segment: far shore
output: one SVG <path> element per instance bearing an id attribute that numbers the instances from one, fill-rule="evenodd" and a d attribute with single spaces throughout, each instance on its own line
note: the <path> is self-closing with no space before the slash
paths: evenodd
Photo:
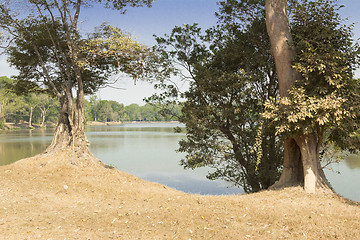
<path id="1" fill-rule="evenodd" d="M 32 124 L 32 128 L 31 126 L 30 128 L 28 122 L 15 123 L 7 122 L 4 124 L 5 128 L 1 130 L 8 130 L 29 129 L 50 128 L 55 128 L 57 124 L 53 123 L 47 123 L 43 126 L 42 126 L 38 124 Z M 112 126 L 130 123 L 179 123 L 179 121 L 115 121 L 107 122 L 91 121 L 87 121 L 85 126 Z"/>
<path id="2" fill-rule="evenodd" d="M 42 126 L 39 124 L 32 124 L 32 125 L 30 128 L 28 122 L 23 122 L 17 123 L 8 122 L 4 123 L 5 128 L 1 130 L 11 130 L 24 129 L 28 129 L 49 128 L 55 128 L 56 126 L 56 124 L 54 123 L 45 123 L 44 126 Z"/>
<path id="3" fill-rule="evenodd" d="M 179 123 L 179 121 L 123 121 L 107 122 L 91 121 L 87 121 L 86 124 L 88 126 L 96 126 L 113 125 L 118 125 L 130 123 Z"/>

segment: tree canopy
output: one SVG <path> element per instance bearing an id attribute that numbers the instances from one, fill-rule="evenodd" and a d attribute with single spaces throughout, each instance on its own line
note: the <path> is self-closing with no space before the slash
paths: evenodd
<path id="1" fill-rule="evenodd" d="M 26 120 L 31 128 L 33 122 L 37 123 L 41 126 L 45 126 L 45 121 L 56 122 L 58 115 L 58 104 L 57 100 L 44 93 L 30 93 L 26 95 L 16 95 L 12 88 L 8 88 L 13 85 L 13 80 L 9 78 L 5 77 L 0 77 L 0 129 L 4 128 L 3 124 L 6 122 L 18 123 Z"/>
<path id="2" fill-rule="evenodd" d="M 317 1 L 310 2 L 304 1 L 297 4 L 292 13 L 291 29 L 294 33 L 294 43 L 296 51 L 296 59 L 294 59 L 294 68 L 302 75 L 302 79 L 297 81 L 290 93 L 290 97 L 281 99 L 281 103 L 276 107 L 269 102 L 268 108 L 273 110 L 277 117 L 275 121 L 279 123 L 277 128 L 279 133 L 288 133 L 293 134 L 298 132 L 305 133 L 313 132 L 320 128 L 327 128 L 330 132 L 336 130 L 337 134 L 330 134 L 333 140 L 339 144 L 352 133 L 355 136 L 356 126 L 359 120 L 356 95 L 358 94 L 359 82 L 354 77 L 354 72 L 359 65 L 359 47 L 352 39 L 351 28 L 342 24 L 343 21 L 337 12 L 340 8 L 331 1 Z M 348 135 L 342 139 L 343 134 Z"/>
<path id="3" fill-rule="evenodd" d="M 266 105 L 266 111 L 263 116 L 271 121 L 276 126 L 278 134 L 288 138 L 285 142 L 285 151 L 290 158 L 285 160 L 286 168 L 282 175 L 281 184 L 291 184 L 292 179 L 304 179 L 305 191 L 314 193 L 318 190 L 328 188 L 328 183 L 319 161 L 319 153 L 324 141 L 339 146 L 344 149 L 356 150 L 359 146 L 359 127 L 360 121 L 358 108 L 359 96 L 359 80 L 354 79 L 354 70 L 358 67 L 359 53 L 359 47 L 352 39 L 352 27 L 345 26 L 337 11 L 342 7 L 337 5 L 337 1 L 328 0 L 312 1 L 295 1 L 291 9 L 290 34 L 287 34 L 289 30 L 289 22 L 283 11 L 286 6 L 286 1 L 282 1 L 277 5 L 273 5 L 267 0 L 267 12 L 268 30 L 274 52 L 279 51 L 274 56 L 277 61 L 277 71 L 285 73 L 294 72 L 289 78 L 282 74 L 282 82 L 279 77 L 279 89 L 282 85 L 284 90 L 280 99 L 268 101 Z M 288 36 L 286 40 L 279 37 L 278 32 L 284 32 L 284 36 Z M 299 160 L 302 171 L 294 171 L 297 167 Z M 292 56 L 291 62 L 284 56 Z M 284 46 L 281 50 L 280 45 Z"/>
<path id="4" fill-rule="evenodd" d="M 180 163 L 187 168 L 210 166 L 215 170 L 207 176 L 212 179 L 221 178 L 243 187 L 247 191 L 256 191 L 262 188 L 267 188 L 277 180 L 282 159 L 282 148 L 281 143 L 284 139 L 296 137 L 298 144 L 292 153 L 288 147 L 284 155 L 292 154 L 297 160 L 307 158 L 300 148 L 300 144 L 305 149 L 312 147 L 303 145 L 309 135 L 314 136 L 314 157 L 319 160 L 319 152 L 323 142 L 352 150 L 358 147 L 358 127 L 359 121 L 357 108 L 359 83 L 354 77 L 354 71 L 358 66 L 359 46 L 352 41 L 351 27 L 345 26 L 339 16 L 336 1 L 283 1 L 286 15 L 288 4 L 290 11 L 290 22 L 284 23 L 291 31 L 293 41 L 284 41 L 285 46 L 296 51 L 289 55 L 290 66 L 296 79 L 286 79 L 278 86 L 274 62 L 270 50 L 270 43 L 265 24 L 265 13 L 266 7 L 264 1 L 219 1 L 220 8 L 217 14 L 219 20 L 217 26 L 207 30 L 203 33 L 197 25 L 186 25 L 174 28 L 171 34 L 156 38 L 165 61 L 170 62 L 175 70 L 175 75 L 190 85 L 190 89 L 182 93 L 174 82 L 161 82 L 155 87 L 165 89 L 164 93 L 151 97 L 150 101 L 170 104 L 178 99 L 185 99 L 181 121 L 187 125 L 187 139 L 181 141 L 179 150 L 187 153 L 186 158 Z M 296 179 L 301 180 L 301 173 Z M 299 172 L 304 170 L 300 165 Z M 320 163 L 315 165 L 321 169 Z M 284 9 L 275 9 L 280 12 Z"/>
<path id="5" fill-rule="evenodd" d="M 222 1 L 219 13 L 219 25 L 204 32 L 196 25 L 185 25 L 181 27 L 175 27 L 171 33 L 163 37 L 158 37 L 159 49 L 166 60 L 172 63 L 174 68 L 178 69 L 175 74 L 190 84 L 189 90 L 182 92 L 171 82 L 163 82 L 158 85 L 166 91 L 161 95 L 152 98 L 153 101 L 159 100 L 169 103 L 174 98 L 179 97 L 185 99 L 180 121 L 186 124 L 186 130 L 187 138 L 181 141 L 179 151 L 188 153 L 181 163 L 185 168 L 193 168 L 207 166 L 213 170 L 207 177 L 211 179 L 221 178 L 243 188 L 246 192 L 258 191 L 272 185 L 278 179 L 282 159 L 281 146 L 274 133 L 275 129 L 267 126 L 263 123 L 260 115 L 263 110 L 266 99 L 277 97 L 277 82 L 273 60 L 269 52 L 269 41 L 267 36 L 263 8 L 258 10 L 250 19 L 240 19 L 234 16 L 233 12 L 228 12 L 226 1 Z M 258 156 L 254 148 L 255 144 L 262 149 L 262 155 Z M 259 137 L 264 140 L 259 141 Z"/>
<path id="6" fill-rule="evenodd" d="M 131 39 L 129 35 L 114 27 L 104 24 L 94 31 L 85 36 L 79 30 L 79 18 L 82 8 L 95 4 L 118 10 L 122 13 L 126 12 L 127 7 L 151 6 L 152 0 L 120 0 L 116 1 L 104 0 L 84 1 L 80 0 L 74 1 L 43 0 L 35 1 L 24 1 L 20 8 L 22 14 L 18 14 L 19 7 L 14 0 L 0 3 L 0 27 L 5 35 L 5 52 L 8 56 L 8 62 L 20 72 L 15 78 L 14 88 L 20 92 L 43 91 L 57 97 L 61 107 L 58 126 L 50 149 L 75 145 L 86 148 L 86 138 L 84 132 L 84 95 L 93 93 L 101 86 L 107 83 L 110 75 L 122 72 L 136 78 L 146 73 L 145 59 L 149 56 L 147 48 Z M 73 97 L 76 93 L 74 102 Z"/>

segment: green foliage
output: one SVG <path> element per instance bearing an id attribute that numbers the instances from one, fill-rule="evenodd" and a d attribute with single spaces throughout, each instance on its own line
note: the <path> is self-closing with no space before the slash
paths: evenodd
<path id="1" fill-rule="evenodd" d="M 12 88 L 8 89 L 7 87 L 10 86 L 13 80 L 6 77 L 0 77 L 0 121 L 2 125 L 5 122 L 20 122 L 29 121 L 29 115 L 32 107 L 33 114 L 32 117 L 32 122 L 42 127 L 47 122 L 52 123 L 56 123 L 59 113 L 59 102 L 54 98 L 50 97 L 46 94 L 37 94 L 29 93 L 26 95 L 21 95 L 19 96 L 14 93 Z M 112 100 L 100 100 L 94 95 L 89 98 L 89 101 L 85 100 L 84 104 L 86 121 L 98 121 L 102 122 L 119 121 L 163 121 L 178 120 L 172 115 L 161 112 L 162 106 L 155 104 L 148 104 L 141 106 L 134 104 L 125 107 L 124 105 Z M 181 111 L 181 105 L 174 106 L 173 112 L 179 116 Z"/>
<path id="2" fill-rule="evenodd" d="M 101 100 L 99 103 L 98 118 L 98 120 L 106 122 L 111 121 L 120 121 L 120 114 L 124 105 L 120 106 L 120 104 L 114 101 Z"/>
<path id="3" fill-rule="evenodd" d="M 13 80 L 6 77 L 1 77 L 0 80 L 0 121 L 4 122 L 10 118 L 14 118 L 13 119 L 14 122 L 18 122 L 24 110 L 24 101 L 19 97 L 14 94 L 8 87 L 8 86 L 12 84 Z"/>
<path id="4" fill-rule="evenodd" d="M 71 61 L 69 49 L 67 42 L 66 35 L 60 22 L 52 23 L 49 18 L 41 20 L 24 20 L 20 22 L 30 35 L 25 38 L 19 38 L 14 40 L 12 45 L 5 50 L 8 56 L 8 62 L 19 70 L 14 87 L 16 93 L 36 92 L 41 90 L 41 86 L 45 85 L 45 91 L 54 95 L 58 92 L 62 92 L 64 85 L 77 86 L 75 71 L 68 68 Z M 111 75 L 121 72 L 126 72 L 134 77 L 139 75 L 139 63 L 141 60 L 141 56 L 147 49 L 133 40 L 129 36 L 122 34 L 121 30 L 107 25 L 102 25 L 99 31 L 95 32 L 87 39 L 79 39 L 77 44 L 79 49 L 77 66 L 81 68 L 81 77 L 83 80 L 85 94 L 92 94 L 97 91 L 100 86 L 107 84 Z M 44 79 L 43 67 L 53 70 L 47 73 L 52 80 Z M 37 46 L 43 62 L 38 61 L 38 57 L 34 49 L 34 44 Z M 56 53 L 56 47 L 61 49 L 64 53 Z M 53 41 L 57 42 L 55 47 Z M 52 31 L 50 36 L 48 31 Z M 29 41 L 30 38 L 35 40 Z"/>
<path id="5" fill-rule="evenodd" d="M 345 118 L 351 117 L 351 113 L 343 107 L 346 100 L 338 96 L 335 92 L 320 98 L 309 96 L 306 93 L 304 88 L 295 88 L 289 91 L 289 98 L 285 98 L 279 99 L 277 103 L 268 101 L 266 105 L 267 111 L 263 115 L 265 118 L 272 119 L 274 124 L 278 125 L 276 134 L 281 134 L 285 133 L 290 134 L 294 134 L 311 133 L 318 130 L 315 127 L 322 128 L 331 124 L 334 127 L 338 127 Z"/>
<path id="6" fill-rule="evenodd" d="M 106 7 L 116 9 L 121 11 L 121 13 L 125 13 L 126 11 L 126 7 L 142 7 L 144 6 L 151 7 L 152 3 L 156 0 L 92 0 L 95 2 L 101 3 L 105 3 L 106 5 Z"/>
<path id="7" fill-rule="evenodd" d="M 103 24 L 93 32 L 86 34 L 79 29 L 80 17 L 83 8 L 95 5 L 112 8 L 124 13 L 128 7 L 151 6 L 153 0 L 102 0 L 80 1 L 28 0 L 22 2 L 21 14 L 17 14 L 18 4 L 13 1 L 4 1 L 0 3 L 0 29 L 5 35 L 2 47 L 7 55 L 9 63 L 19 71 L 12 86 L 16 93 L 44 92 L 59 99 L 61 110 L 59 116 L 58 126 L 62 125 L 62 131 L 55 131 L 55 134 L 74 135 L 73 139 L 68 138 L 69 141 L 74 141 L 85 137 L 84 130 L 84 95 L 93 94 L 102 86 L 109 84 L 110 77 L 119 73 L 124 73 L 136 79 L 148 77 L 153 70 L 157 68 L 158 63 L 156 54 L 152 54 L 149 49 L 133 40 L 129 35 L 125 34 L 118 28 Z M 110 120 L 118 119 L 117 112 L 108 112 L 112 109 L 108 105 L 103 114 L 110 114 Z M 29 120 L 34 107 L 30 106 Z M 61 145 L 61 142 L 54 142 L 55 145 Z"/>
<path id="8" fill-rule="evenodd" d="M 32 121 L 38 124 L 43 125 L 46 120 L 50 120 L 52 123 L 56 122 L 58 115 L 58 107 L 56 99 L 52 98 L 45 94 L 38 94 L 18 95 L 15 94 L 12 87 L 13 80 L 6 77 L 0 77 L 0 110 L 0 121 L 12 122 L 19 123 L 17 122 L 29 121 L 29 115 L 32 110 Z"/>
<path id="9" fill-rule="evenodd" d="M 132 104 L 125 106 L 115 101 L 110 100 L 98 100 L 96 96 L 91 96 L 88 102 L 87 100 L 85 105 L 86 119 L 88 121 L 98 121 L 102 122 L 119 121 L 163 121 L 178 120 L 178 119 L 169 114 L 164 114 L 162 111 L 162 106 L 155 104 L 145 104 L 144 106 L 140 106 L 137 104 Z M 181 108 L 180 104 L 173 108 L 179 116 L 180 114 Z"/>
<path id="10" fill-rule="evenodd" d="M 91 34 L 87 40 L 83 42 L 80 50 L 85 57 L 80 60 L 83 68 L 87 68 L 99 64 L 99 59 L 103 64 L 107 61 L 111 64 L 117 66 L 117 71 L 121 70 L 121 72 L 130 74 L 135 79 L 143 70 L 143 65 L 142 63 L 145 57 L 150 54 L 149 49 L 145 46 L 133 40 L 130 34 L 125 33 L 120 29 L 103 23 L 101 26 L 97 28 L 95 32 Z"/>
<path id="11" fill-rule="evenodd" d="M 263 11 L 257 8 L 255 16 L 246 20 L 237 18 L 240 12 L 229 12 L 232 8 L 224 8 L 228 4 L 232 5 L 234 1 L 221 1 L 222 8 L 219 14 L 221 22 L 219 26 L 209 29 L 203 34 L 197 24 L 180 27 L 175 27 L 169 35 L 156 38 L 159 45 L 158 49 L 167 61 L 173 64 L 173 68 L 177 68 L 174 74 L 181 80 L 190 84 L 190 89 L 182 93 L 180 89 L 172 80 L 167 82 L 162 80 L 155 88 L 164 89 L 163 93 L 152 97 L 148 101 L 165 103 L 169 105 L 184 98 L 181 121 L 186 124 L 186 130 L 187 138 L 181 141 L 179 151 L 188 153 L 181 163 L 185 168 L 209 167 L 213 170 L 207 177 L 211 179 L 221 178 L 234 184 L 243 187 L 246 192 L 258 191 L 271 185 L 278 179 L 282 157 L 282 151 L 281 144 L 275 136 L 273 128 L 264 127 L 261 131 L 258 131 L 263 122 L 260 114 L 263 110 L 265 100 L 277 95 L 276 78 L 273 61 L 269 51 L 269 41 L 267 35 Z M 262 149 L 261 157 L 253 148 L 256 143 L 262 145 L 257 147 Z M 256 137 L 258 133 L 263 141 L 256 141 Z"/>
<path id="12" fill-rule="evenodd" d="M 288 135 L 312 133 L 316 133 L 319 139 L 323 139 L 324 133 L 327 140 L 343 148 L 354 150 L 359 147 L 359 130 L 360 119 L 359 108 L 360 94 L 359 81 L 353 78 L 354 70 L 358 67 L 360 52 L 359 45 L 352 41 L 352 27 L 343 26 L 342 20 L 337 12 L 340 8 L 335 1 L 327 0 L 319 1 L 299 1 L 293 11 L 291 27 L 297 54 L 293 67 L 302 74 L 303 79 L 296 82 L 295 86 L 290 92 L 289 97 L 274 101 L 267 101 L 267 110 L 263 116 L 273 121 L 277 128 L 277 133 Z"/>

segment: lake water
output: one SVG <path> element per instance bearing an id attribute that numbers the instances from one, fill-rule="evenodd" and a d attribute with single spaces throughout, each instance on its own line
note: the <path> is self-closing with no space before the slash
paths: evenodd
<path id="1" fill-rule="evenodd" d="M 91 126 L 87 127 L 86 132 L 90 145 L 91 152 L 104 163 L 116 167 L 121 170 L 135 175 L 146 180 L 157 182 L 182 191 L 190 193 L 209 194 L 234 194 L 243 193 L 242 189 L 229 186 L 228 183 L 221 181 L 209 181 L 205 177 L 209 169 L 204 168 L 193 170 L 185 170 L 177 164 L 185 154 L 174 152 L 178 147 L 178 141 L 186 136 L 183 134 L 177 134 L 173 133 L 173 128 L 179 124 L 173 123 L 132 123 L 118 126 Z M 50 143 L 52 139 L 53 129 L 44 130 L 38 129 L 36 130 L 18 130 L 0 134 L 0 165 L 9 164 L 20 159 L 38 154 L 44 151 Z M 332 165 L 333 171 L 325 170 L 327 176 L 335 190 L 340 194 L 352 200 L 360 201 L 360 188 L 358 184 L 360 181 L 360 156 L 350 156 L 340 163 Z M 334 173 L 338 170 L 341 174 Z"/>

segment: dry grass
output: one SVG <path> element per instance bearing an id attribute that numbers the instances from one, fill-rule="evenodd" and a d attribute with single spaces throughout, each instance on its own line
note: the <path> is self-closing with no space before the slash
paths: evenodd
<path id="1" fill-rule="evenodd" d="M 290 188 L 279 191 L 264 191 L 256 194 L 233 196 L 205 196 L 186 194 L 155 183 L 148 182 L 114 169 L 109 169 L 85 159 L 78 159 L 68 151 L 56 154 L 39 156 L 19 161 L 11 165 L 0 167 L 0 239 L 203 239 L 360 239 L 360 204 L 348 202 L 335 195 L 306 195 L 301 188 Z M 76 165 L 70 163 L 76 161 Z"/>

